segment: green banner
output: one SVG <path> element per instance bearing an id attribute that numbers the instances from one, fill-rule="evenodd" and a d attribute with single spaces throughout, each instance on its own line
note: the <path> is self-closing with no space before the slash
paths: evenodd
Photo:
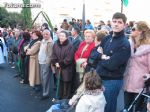
<path id="1" fill-rule="evenodd" d="M 126 5 L 126 8 L 128 4 L 128 0 L 122 0 L 122 1 L 125 7 Z"/>

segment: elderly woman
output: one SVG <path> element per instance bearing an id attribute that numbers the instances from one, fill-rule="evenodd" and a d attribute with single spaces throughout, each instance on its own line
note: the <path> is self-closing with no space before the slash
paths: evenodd
<path id="1" fill-rule="evenodd" d="M 94 40 L 95 36 L 95 32 L 92 30 L 85 30 L 84 34 L 85 38 L 85 39 L 84 41 L 80 43 L 79 47 L 75 54 L 76 67 L 76 71 L 80 78 L 80 80 L 79 78 L 80 82 L 82 81 L 84 70 L 87 64 L 87 62 L 86 62 L 88 58 L 89 57 L 92 50 L 95 46 Z"/>
<path id="2" fill-rule="evenodd" d="M 39 69 L 38 56 L 39 51 L 40 47 L 40 42 L 39 37 L 40 39 L 42 35 L 41 34 L 39 31 L 36 31 L 32 32 L 32 40 L 29 45 L 27 49 L 26 50 L 26 55 L 29 55 L 29 82 L 30 86 L 35 87 L 39 87 L 37 86 L 41 84 L 40 77 Z"/>
<path id="3" fill-rule="evenodd" d="M 131 39 L 130 41 L 132 54 L 129 60 L 124 76 L 125 76 L 124 79 L 125 83 L 124 84 L 124 89 L 125 93 L 124 96 L 125 102 L 125 106 L 127 109 L 132 102 L 136 96 L 142 89 L 144 86 L 144 80 L 143 76 L 145 76 L 150 77 L 150 30 L 148 26 L 144 21 L 139 21 L 141 22 L 137 22 L 132 29 L 131 35 Z M 135 111 L 140 111 L 141 109 L 141 103 L 143 100 L 142 96 L 140 100 L 139 99 L 136 105 Z"/>
<path id="4" fill-rule="evenodd" d="M 60 83 L 58 86 L 60 86 L 59 95 L 58 97 L 61 99 L 67 99 L 71 97 L 71 85 L 73 70 L 73 63 L 74 53 L 74 49 L 71 43 L 69 43 L 68 37 L 68 33 L 65 31 L 61 31 L 59 35 L 58 36 L 58 41 L 54 44 L 53 49 L 52 58 L 51 62 L 54 67 L 55 67 L 56 71 L 59 71 L 60 72 L 59 76 L 60 74 L 60 79 L 58 77 L 58 80 L 60 80 Z"/>

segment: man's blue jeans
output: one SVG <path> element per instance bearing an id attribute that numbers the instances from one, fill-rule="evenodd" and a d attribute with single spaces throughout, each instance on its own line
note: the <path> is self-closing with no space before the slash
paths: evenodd
<path id="1" fill-rule="evenodd" d="M 116 112 L 117 102 L 117 98 L 121 89 L 123 84 L 123 80 L 102 80 L 103 85 L 105 88 L 104 93 L 104 97 L 105 95 L 106 101 L 107 103 L 105 108 L 105 112 Z"/>

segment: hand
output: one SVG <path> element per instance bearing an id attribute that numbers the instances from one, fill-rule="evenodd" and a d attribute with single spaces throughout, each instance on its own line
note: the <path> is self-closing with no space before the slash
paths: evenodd
<path id="1" fill-rule="evenodd" d="M 102 47 L 98 47 L 97 52 L 101 53 L 102 55 L 103 53 L 103 48 Z"/>
<path id="2" fill-rule="evenodd" d="M 59 63 L 57 63 L 55 64 L 56 68 L 60 68 L 60 67 Z"/>
<path id="3" fill-rule="evenodd" d="M 87 64 L 87 62 L 83 62 L 81 65 L 81 67 L 86 68 Z"/>
<path id="4" fill-rule="evenodd" d="M 101 58 L 102 59 L 106 60 L 110 59 L 110 56 L 108 56 L 104 54 L 103 54 Z"/>

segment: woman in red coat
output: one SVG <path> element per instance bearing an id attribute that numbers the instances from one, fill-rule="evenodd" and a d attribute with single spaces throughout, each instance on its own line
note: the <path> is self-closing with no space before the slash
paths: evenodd
<path id="1" fill-rule="evenodd" d="M 85 40 L 82 42 L 81 42 L 78 49 L 75 53 L 76 70 L 77 74 L 78 74 L 80 79 L 77 79 L 81 81 L 80 82 L 82 81 L 84 70 L 86 66 L 86 61 L 88 58 L 92 50 L 95 46 L 94 41 L 95 36 L 95 32 L 92 30 L 87 30 L 84 32 Z"/>

